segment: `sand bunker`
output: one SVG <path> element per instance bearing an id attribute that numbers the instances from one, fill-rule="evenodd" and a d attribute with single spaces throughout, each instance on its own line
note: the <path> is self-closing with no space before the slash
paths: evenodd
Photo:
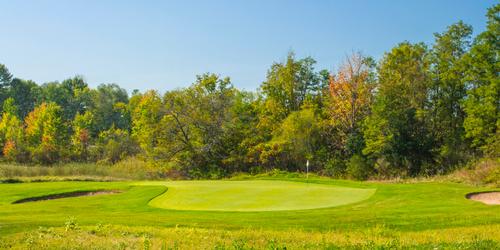
<path id="1" fill-rule="evenodd" d="M 121 193 L 121 191 L 117 190 L 94 190 L 92 191 L 78 191 L 63 193 L 48 195 L 36 197 L 31 197 L 18 200 L 13 202 L 12 204 L 17 204 L 22 203 L 39 201 L 66 198 L 75 197 L 86 196 L 90 196 L 108 194 L 112 194 Z"/>
<path id="2" fill-rule="evenodd" d="M 490 205 L 500 205 L 500 191 L 493 191 L 489 192 L 485 192 L 471 193 L 466 195 L 466 198 L 469 199 L 477 201 Z"/>

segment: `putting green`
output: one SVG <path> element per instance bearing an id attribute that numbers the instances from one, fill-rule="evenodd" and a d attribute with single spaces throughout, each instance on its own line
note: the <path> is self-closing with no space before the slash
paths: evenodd
<path id="1" fill-rule="evenodd" d="M 375 193 L 375 189 L 369 189 L 351 188 L 328 185 L 306 183 L 300 182 L 276 181 L 257 180 L 255 181 L 182 181 L 162 182 L 169 188 L 166 192 L 150 201 L 151 206 L 165 209 L 184 210 L 229 211 L 263 211 L 296 210 L 320 208 L 338 206 L 357 202 L 368 198 Z"/>

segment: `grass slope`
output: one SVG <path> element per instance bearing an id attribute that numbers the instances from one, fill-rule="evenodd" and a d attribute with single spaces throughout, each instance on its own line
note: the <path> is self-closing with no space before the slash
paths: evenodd
<path id="1" fill-rule="evenodd" d="M 161 184 L 168 187 L 168 191 L 152 200 L 149 205 L 156 207 L 168 209 L 183 210 L 231 211 L 263 211 L 296 210 L 320 208 L 338 206 L 356 202 L 369 198 L 375 191 L 375 189 L 366 189 L 342 187 L 320 184 L 296 182 L 261 180 L 256 180 L 252 181 L 181 181 L 158 183 L 146 183 L 146 185 L 157 185 Z"/>

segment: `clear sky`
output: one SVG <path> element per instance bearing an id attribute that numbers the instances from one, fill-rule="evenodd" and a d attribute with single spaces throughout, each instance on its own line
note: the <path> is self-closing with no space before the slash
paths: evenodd
<path id="1" fill-rule="evenodd" d="M 82 74 L 93 88 L 101 83 L 116 83 L 130 91 L 134 89 L 155 89 L 163 91 L 185 86 L 193 82 L 197 74 L 212 72 L 225 76 L 230 76 L 235 86 L 249 90 L 255 90 L 265 78 L 267 69 L 275 61 L 283 61 L 289 50 L 294 50 L 299 57 L 312 56 L 318 61 L 317 69 L 334 69 L 348 53 L 359 50 L 378 59 L 393 46 L 404 40 L 431 43 L 435 32 L 442 32 L 449 25 L 460 20 L 472 25 L 476 34 L 485 29 L 485 10 L 497 2 L 492 0 L 356 0 L 333 1 L 256 0 L 154 1 L 92 0 L 48 1 L 0 0 L 0 63 L 5 64 L 15 76 L 42 83 Z"/>

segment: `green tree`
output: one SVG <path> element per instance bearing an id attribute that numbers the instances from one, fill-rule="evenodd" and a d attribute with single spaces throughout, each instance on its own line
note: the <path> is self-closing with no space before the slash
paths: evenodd
<path id="1" fill-rule="evenodd" d="M 1 64 L 0 65 L 0 87 L 2 88 L 7 87 L 12 79 L 12 75 L 9 71 L 5 65 Z"/>
<path id="2" fill-rule="evenodd" d="M 162 102 L 161 98 L 156 91 L 148 91 L 141 96 L 134 108 L 132 112 L 132 136 L 138 143 L 141 149 L 150 157 L 154 157 L 156 148 L 158 144 L 159 133 L 161 129 L 160 122 L 164 114 L 162 110 Z"/>
<path id="3" fill-rule="evenodd" d="M 7 97 L 8 93 L 7 94 L 7 89 L 9 86 L 12 80 L 12 74 L 11 74 L 6 66 L 2 64 L 0 64 L 0 103 L 4 104 L 3 103 Z"/>
<path id="4" fill-rule="evenodd" d="M 72 78 L 67 79 L 60 83 L 58 82 L 52 82 L 41 85 L 38 95 L 38 102 L 41 103 L 45 102 L 46 103 L 53 102 L 62 108 L 63 114 L 62 118 L 65 121 L 72 121 L 77 113 L 83 113 L 91 103 L 91 94 L 87 84 L 81 76 L 77 76 Z"/>
<path id="5" fill-rule="evenodd" d="M 17 115 L 22 118 L 26 117 L 28 113 L 33 110 L 37 102 L 37 96 L 39 92 L 39 86 L 35 82 L 28 80 L 23 80 L 18 78 L 14 78 L 11 82 L 8 89 L 8 96 L 13 98 L 15 104 L 18 108 Z"/>
<path id="6" fill-rule="evenodd" d="M 319 147 L 318 142 L 320 142 L 319 123 L 316 115 L 311 107 L 306 107 L 299 111 L 292 112 L 281 124 L 280 128 L 276 131 L 273 140 L 269 143 L 276 145 L 282 145 L 277 148 L 281 148 L 286 151 L 278 154 L 274 153 L 270 154 L 266 152 L 262 155 L 280 155 L 285 158 L 280 161 L 287 170 L 295 171 L 298 170 L 304 170 L 304 167 L 307 160 L 311 161 L 315 160 L 315 155 L 316 151 Z M 261 158 L 262 161 L 270 161 L 267 159 Z M 275 150 L 274 146 L 269 148 Z M 281 166 L 273 166 L 277 168 Z"/>
<path id="7" fill-rule="evenodd" d="M 263 137 L 257 126 L 258 122 L 258 102 L 256 102 L 256 96 L 253 92 L 237 91 L 235 89 L 235 95 L 230 107 L 225 111 L 230 114 L 228 119 L 225 123 L 224 140 L 224 144 L 227 149 L 228 156 L 222 160 L 224 166 L 227 172 L 249 172 L 254 171 L 259 167 L 259 163 L 249 156 L 252 147 L 264 141 Z"/>
<path id="8" fill-rule="evenodd" d="M 294 111 L 298 111 L 308 96 L 318 95 L 322 89 L 321 87 L 323 82 L 320 75 L 314 71 L 315 60 L 309 57 L 297 61 L 293 52 L 289 52 L 285 63 L 274 63 L 271 67 L 267 74 L 267 80 L 261 84 L 261 90 L 266 99 L 266 107 L 272 116 L 277 117 L 274 119 L 282 120 L 289 114 Z"/>
<path id="9" fill-rule="evenodd" d="M 381 62 L 378 70 L 379 78 L 378 94 L 372 109 L 372 113 L 365 122 L 364 135 L 366 143 L 363 153 L 378 161 L 377 167 L 384 166 L 383 162 L 388 162 L 392 171 L 402 174 L 415 175 L 421 173 L 421 167 L 430 160 L 430 145 L 424 117 L 429 81 L 429 65 L 428 52 L 424 44 L 412 44 L 405 42 L 398 45 L 385 55 Z M 386 170 L 379 169 L 380 172 L 386 172 Z"/>
<path id="10" fill-rule="evenodd" d="M 433 47 L 431 55 L 432 65 L 432 79 L 429 90 L 429 111 L 428 115 L 435 147 L 437 164 L 445 167 L 449 167 L 455 165 L 461 161 L 467 152 L 467 148 L 463 140 L 464 136 L 464 130 L 463 125 L 465 114 L 462 106 L 462 102 L 466 95 L 466 88 L 463 80 L 465 76 L 466 66 L 464 62 L 463 57 L 470 47 L 472 31 L 472 27 L 461 22 L 452 25 L 442 34 L 435 33 L 436 42 Z"/>
<path id="11" fill-rule="evenodd" d="M 125 89 L 121 88 L 115 84 L 102 84 L 97 87 L 97 89 L 92 91 L 92 102 L 91 109 L 94 114 L 95 124 L 93 134 L 98 134 L 99 132 L 107 130 L 114 126 L 119 129 L 130 130 L 130 113 L 127 107 L 128 101 L 128 95 Z"/>
<path id="12" fill-rule="evenodd" d="M 230 133 L 233 114 L 230 110 L 233 106 L 236 92 L 229 78 L 221 78 L 214 74 L 206 74 L 198 76 L 196 82 L 186 89 L 166 93 L 164 99 L 165 115 L 161 122 L 161 136 L 160 147 L 162 158 L 171 163 L 178 163 L 182 171 L 193 176 L 218 176 L 225 175 L 229 170 L 223 161 L 228 157 L 238 141 L 233 141 L 234 138 L 228 137 Z"/>
<path id="13" fill-rule="evenodd" d="M 500 124 L 500 80 L 499 76 L 500 68 L 499 57 L 500 45 L 499 41 L 500 33 L 500 4 L 497 4 L 488 10 L 487 16 L 488 22 L 486 31 L 478 35 L 470 51 L 465 58 L 467 65 L 466 77 L 465 78 L 467 89 L 467 97 L 464 103 L 464 107 L 466 115 L 464 122 L 465 136 L 470 139 L 474 148 L 483 150 L 485 153 L 498 156 L 500 153 L 500 136 L 499 132 Z"/>

